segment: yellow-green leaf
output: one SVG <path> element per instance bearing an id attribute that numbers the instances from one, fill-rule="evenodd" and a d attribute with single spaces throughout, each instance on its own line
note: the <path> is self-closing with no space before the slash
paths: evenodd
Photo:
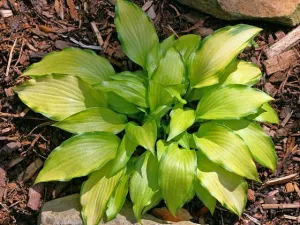
<path id="1" fill-rule="evenodd" d="M 216 206 L 216 198 L 215 198 L 210 194 L 209 190 L 205 189 L 200 182 L 200 180 L 198 179 L 196 179 L 195 184 L 195 191 L 197 196 L 208 209 L 210 210 L 211 214 L 213 214 Z"/>
<path id="2" fill-rule="evenodd" d="M 127 122 L 126 116 L 116 113 L 108 108 L 101 107 L 97 108 L 90 108 L 70 116 L 63 120 L 54 124 L 54 126 L 67 131 L 71 133 L 82 133 L 96 131 L 100 131 L 109 132 L 117 134 L 124 130 Z"/>
<path id="3" fill-rule="evenodd" d="M 78 135 L 71 138 L 62 143 L 61 145 L 52 151 L 45 163 L 43 168 L 36 179 L 35 183 L 50 181 L 67 181 L 77 177 L 88 175 L 91 172 L 101 168 L 108 162 L 115 157 L 118 146 L 120 142 L 119 138 L 115 134 L 100 132 L 92 132 Z"/>
<path id="4" fill-rule="evenodd" d="M 218 164 L 222 167 L 232 172 L 250 179 L 255 180 L 259 180 L 255 164 L 254 163 L 250 152 L 247 146 L 243 140 L 232 131 L 228 128 L 222 125 L 211 122 L 208 122 L 201 125 L 197 133 L 194 134 L 194 139 L 198 149 L 212 161 Z"/>
<path id="5" fill-rule="evenodd" d="M 277 124 L 279 123 L 279 119 L 275 110 L 269 105 L 271 104 L 266 103 L 260 108 L 259 108 L 257 113 L 247 116 L 247 119 L 252 120 L 254 120 L 260 122 L 264 122 Z"/>
<path id="6" fill-rule="evenodd" d="M 34 111 L 40 113 L 53 120 L 60 121 L 74 114 L 92 107 L 96 107 L 107 106 L 104 95 L 91 88 L 87 83 L 80 79 L 73 76 L 52 75 L 48 75 L 38 78 L 40 79 L 32 79 L 15 88 L 14 91 L 17 92 L 20 99 Z"/>
<path id="7" fill-rule="evenodd" d="M 140 112 L 140 111 L 136 105 L 125 100 L 125 99 L 118 95 L 113 92 L 108 92 L 107 95 L 107 103 L 109 108 L 116 112 L 131 115 Z"/>
<path id="8" fill-rule="evenodd" d="M 177 41 L 175 45 L 176 51 L 177 49 L 182 56 L 184 61 L 188 66 L 189 63 L 191 54 L 196 51 L 199 47 L 200 46 L 201 38 L 199 35 L 192 34 L 188 34 L 188 35 L 181 36 Z"/>

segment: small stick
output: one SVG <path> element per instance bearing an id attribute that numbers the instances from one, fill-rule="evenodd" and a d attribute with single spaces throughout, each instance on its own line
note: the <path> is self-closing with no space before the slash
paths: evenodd
<path id="1" fill-rule="evenodd" d="M 264 187 L 273 185 L 286 183 L 296 178 L 298 174 L 299 173 L 294 173 L 296 174 L 292 174 L 284 177 L 277 178 L 267 181 L 263 184 Z"/>
<path id="2" fill-rule="evenodd" d="M 288 215 L 283 215 L 283 218 L 293 220 L 300 222 L 300 216 L 297 217 Z"/>
<path id="3" fill-rule="evenodd" d="M 289 204 L 262 204 L 263 209 L 285 209 L 300 208 L 300 204 L 298 201 L 297 203 Z"/>
<path id="4" fill-rule="evenodd" d="M 25 39 L 22 40 L 21 48 L 18 59 L 17 60 L 14 66 L 15 69 L 18 64 L 20 60 L 22 55 L 25 42 Z"/>
<path id="5" fill-rule="evenodd" d="M 8 63 L 5 76 L 7 77 L 9 74 L 10 67 L 13 55 L 13 52 L 17 42 L 18 38 L 16 38 L 14 42 L 10 52 L 9 57 Z"/>
<path id="6" fill-rule="evenodd" d="M 104 42 L 100 32 L 98 29 L 96 24 L 94 20 L 92 23 L 91 21 L 91 25 L 94 32 L 97 38 L 99 45 L 100 46 L 102 47 Z"/>

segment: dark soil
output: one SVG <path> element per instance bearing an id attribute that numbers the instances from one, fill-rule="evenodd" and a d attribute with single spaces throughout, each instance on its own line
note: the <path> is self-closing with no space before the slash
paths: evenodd
<path id="1" fill-rule="evenodd" d="M 96 36 L 91 27 L 90 22 L 95 21 L 104 41 L 103 50 L 95 52 L 109 59 L 117 71 L 136 69 L 137 66 L 130 62 L 121 49 L 113 23 L 114 17 L 114 9 L 113 0 L 75 1 L 77 16 L 66 3 L 74 0 L 63 1 L 55 0 L 28 0 L 24 1 L 2 0 L 0 4 L 0 9 L 12 10 L 13 16 L 5 18 L 0 17 L 0 173 L 0 224 L 32 225 L 37 223 L 37 219 L 40 208 L 44 202 L 73 193 L 79 192 L 82 179 L 77 179 L 63 183 L 55 182 L 39 185 L 33 188 L 33 182 L 43 163 L 51 151 L 69 136 L 69 134 L 51 126 L 48 119 L 29 110 L 12 91 L 11 87 L 21 83 L 27 78 L 19 77 L 25 69 L 31 64 L 38 61 L 47 53 L 71 46 L 81 47 L 87 45 L 94 47 L 99 46 Z M 264 30 L 256 39 L 258 46 L 247 50 L 240 54 L 241 58 L 255 63 L 260 66 L 264 73 L 263 79 L 257 87 L 267 92 L 275 98 L 273 105 L 280 117 L 280 126 L 263 124 L 264 130 L 273 138 L 279 159 L 278 168 L 275 174 L 265 168 L 258 166 L 260 177 L 263 183 L 274 178 L 295 174 L 293 178 L 276 185 L 264 186 L 259 183 L 250 181 L 247 207 L 243 216 L 239 218 L 221 207 L 217 208 L 215 213 L 212 217 L 200 201 L 194 200 L 185 206 L 192 216 L 194 222 L 213 224 L 279 224 L 298 224 L 295 218 L 289 219 L 285 216 L 300 216 L 300 207 L 289 209 L 263 209 L 262 204 L 292 204 L 300 202 L 299 180 L 300 144 L 300 44 L 293 48 L 298 55 L 298 63 L 283 71 L 267 76 L 262 63 L 266 58 L 263 51 L 292 29 L 264 22 L 246 22 L 263 28 Z M 208 35 L 214 30 L 229 25 L 240 23 L 219 20 L 207 15 L 194 11 L 171 0 L 155 0 L 149 13 L 156 27 L 160 38 L 163 39 L 172 34 L 181 35 L 188 33 L 196 33 L 204 37 Z M 145 1 L 135 0 L 138 5 L 143 6 Z M 10 63 L 8 74 L 5 72 Z M 62 2 L 63 8 L 58 4 Z"/>

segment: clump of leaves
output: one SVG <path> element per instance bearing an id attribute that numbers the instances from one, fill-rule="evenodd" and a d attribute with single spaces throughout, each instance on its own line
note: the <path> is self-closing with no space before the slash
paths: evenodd
<path id="1" fill-rule="evenodd" d="M 23 74 L 33 78 L 15 89 L 22 101 L 35 111 L 57 122 L 53 125 L 75 135 L 64 142 L 50 154 L 37 178 L 35 183 L 51 181 L 67 181 L 76 177 L 89 176 L 82 187 L 81 194 L 82 215 L 85 225 L 95 225 L 102 219 L 108 221 L 114 218 L 122 207 L 129 191 L 136 220 L 141 221 L 142 214 L 163 200 L 173 215 L 188 201 L 196 195 L 213 214 L 217 202 L 238 215 L 242 214 L 247 198 L 247 179 L 259 181 L 257 170 L 253 159 L 274 171 L 277 159 L 271 138 L 264 133 L 258 122 L 278 123 L 278 119 L 275 112 L 268 103 L 272 98 L 263 92 L 251 87 L 261 79 L 261 72 L 256 65 L 237 59 L 238 54 L 246 47 L 253 43 L 253 38 L 261 29 L 248 25 L 229 26 L 219 30 L 203 40 L 197 35 L 185 35 L 176 40 L 173 35 L 160 43 L 152 23 L 140 8 L 126 0 L 117 0 L 115 24 L 123 50 L 132 61 L 141 66 L 142 70 L 131 72 L 127 71 L 117 74 L 107 60 L 90 51 L 72 48 L 49 54 L 41 62 L 34 64 Z"/>

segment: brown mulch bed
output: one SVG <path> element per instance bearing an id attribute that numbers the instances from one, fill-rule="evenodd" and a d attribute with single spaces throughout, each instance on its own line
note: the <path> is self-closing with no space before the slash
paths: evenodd
<path id="1" fill-rule="evenodd" d="M 23 82 L 25 78 L 20 77 L 21 73 L 32 63 L 38 61 L 47 53 L 71 46 L 96 49 L 100 46 L 90 23 L 95 21 L 103 40 L 102 50 L 96 50 L 97 53 L 108 58 L 118 71 L 125 70 L 133 70 L 138 67 L 128 60 L 121 49 L 113 23 L 114 17 L 114 9 L 113 0 L 78 1 L 70 0 L 65 1 L 59 0 L 30 0 L 26 1 L 2 0 L 0 4 L 0 9 L 12 10 L 13 15 L 6 18 L 0 17 L 0 170 L 0 224 L 36 224 L 39 210 L 44 202 L 79 191 L 83 179 L 75 179 L 66 183 L 53 182 L 32 187 L 34 179 L 50 152 L 70 135 L 49 125 L 49 120 L 29 110 L 12 91 L 11 87 Z M 258 47 L 249 49 L 240 54 L 241 58 L 255 63 L 260 66 L 264 73 L 263 78 L 258 87 L 273 96 L 275 100 L 273 104 L 280 118 L 280 125 L 263 125 L 264 129 L 274 140 L 279 160 L 277 170 L 275 174 L 265 168 L 258 166 L 260 177 L 265 185 L 250 181 L 247 206 L 245 212 L 240 219 L 221 207 L 217 208 L 215 213 L 212 217 L 200 201 L 194 200 L 185 206 L 192 216 L 194 222 L 213 224 L 267 224 L 271 225 L 298 224 L 296 217 L 300 215 L 300 207 L 294 207 L 300 204 L 299 175 L 300 149 L 300 44 L 294 47 L 297 57 L 297 62 L 285 70 L 271 75 L 266 75 L 263 63 L 266 57 L 263 51 L 286 34 L 292 29 L 273 24 L 261 22 L 246 22 L 261 27 L 265 30 L 256 39 Z M 154 1 L 152 5 L 146 4 L 141 0 L 135 0 L 137 4 L 146 8 L 156 27 L 160 38 L 165 38 L 173 33 L 178 36 L 188 33 L 195 33 L 205 37 L 218 28 L 239 23 L 219 20 L 208 15 L 196 12 L 171 0 Z M 287 177 L 276 183 L 264 183 L 276 178 Z M 75 10 L 71 7 L 75 1 Z M 265 209 L 267 204 L 272 209 Z"/>

